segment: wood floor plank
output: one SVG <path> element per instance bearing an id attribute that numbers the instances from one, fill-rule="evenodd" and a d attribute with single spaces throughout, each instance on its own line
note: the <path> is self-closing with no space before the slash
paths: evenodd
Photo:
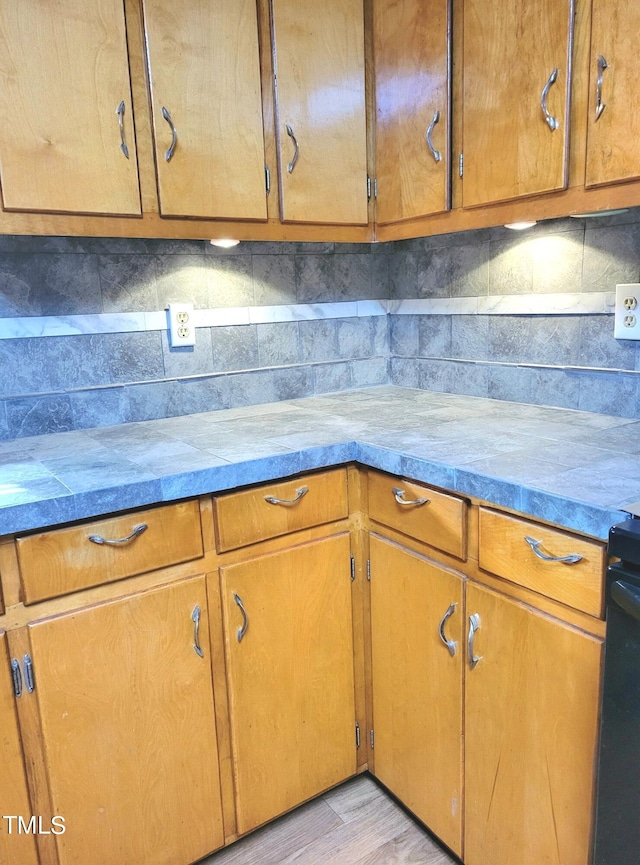
<path id="1" fill-rule="evenodd" d="M 322 797 L 344 822 L 349 822 L 360 817 L 363 808 L 369 809 L 377 803 L 388 801 L 388 797 L 370 775 L 360 775 L 327 792 Z"/>
<path id="2" fill-rule="evenodd" d="M 406 829 L 400 834 L 377 849 L 351 865 L 454 865 L 455 861 L 430 838 L 419 825 L 410 822 Z"/>

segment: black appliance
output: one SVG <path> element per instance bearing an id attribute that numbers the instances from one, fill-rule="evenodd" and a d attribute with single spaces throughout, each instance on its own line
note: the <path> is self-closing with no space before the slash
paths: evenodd
<path id="1" fill-rule="evenodd" d="M 640 519 L 630 519 L 611 528 L 609 535 L 609 554 L 622 560 L 607 567 L 606 594 L 606 630 L 596 820 L 594 865 L 639 865 L 640 861 Z"/>

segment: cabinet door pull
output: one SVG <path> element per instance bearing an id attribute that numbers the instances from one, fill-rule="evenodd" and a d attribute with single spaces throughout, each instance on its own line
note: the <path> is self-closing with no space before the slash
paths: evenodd
<path id="1" fill-rule="evenodd" d="M 289 506 L 296 504 L 309 490 L 306 486 L 296 489 L 296 496 L 290 500 L 279 499 L 272 496 L 265 496 L 264 499 L 269 504 Z"/>
<path id="2" fill-rule="evenodd" d="M 549 77 L 542 91 L 541 98 L 541 107 L 545 121 L 552 132 L 559 128 L 560 122 L 550 114 L 547 105 L 547 99 L 550 88 L 557 81 L 558 73 L 558 68 L 555 68 Z"/>
<path id="3" fill-rule="evenodd" d="M 28 693 L 32 693 L 35 688 L 35 683 L 33 669 L 33 663 L 30 654 L 25 654 L 23 658 L 24 678 L 26 689 Z"/>
<path id="4" fill-rule="evenodd" d="M 177 131 L 170 114 L 168 110 L 163 105 L 162 110 L 162 115 L 170 127 L 172 138 L 169 148 L 165 151 L 165 158 L 166 162 L 170 162 L 174 154 L 177 143 Z"/>
<path id="5" fill-rule="evenodd" d="M 524 536 L 524 539 L 536 556 L 540 559 L 547 562 L 560 562 L 566 564 L 574 564 L 582 560 L 583 556 L 579 554 L 571 554 L 564 556 L 552 556 L 545 553 L 541 550 L 542 541 L 536 540 L 529 536 Z"/>
<path id="6" fill-rule="evenodd" d="M 440 162 L 442 158 L 441 153 L 437 150 L 435 148 L 432 142 L 431 137 L 434 128 L 440 119 L 440 114 L 439 110 L 436 110 L 426 132 L 426 141 L 429 149 L 436 163 Z"/>
<path id="7" fill-rule="evenodd" d="M 240 597 L 235 593 L 233 593 L 234 600 L 240 609 L 243 617 L 243 624 L 238 628 L 236 633 L 238 642 L 241 642 L 247 630 L 249 623 L 248 617 L 242 601 Z"/>
<path id="8" fill-rule="evenodd" d="M 121 546 L 129 543 L 140 535 L 148 528 L 148 524 L 137 524 L 129 535 L 123 538 L 117 539 L 108 539 L 98 535 L 90 535 L 86 538 L 93 543 L 100 545 Z"/>
<path id="9" fill-rule="evenodd" d="M 21 697 L 23 689 L 22 684 L 22 676 L 19 661 L 15 658 L 11 660 L 11 670 L 14 693 L 16 697 Z"/>
<path id="10" fill-rule="evenodd" d="M 480 660 L 482 660 L 483 656 L 476 656 L 474 653 L 474 638 L 476 631 L 480 629 L 481 622 L 479 614 L 471 614 L 469 618 L 468 649 L 468 656 L 470 669 L 473 670 L 477 665 Z"/>
<path id="11" fill-rule="evenodd" d="M 597 66 L 598 72 L 596 86 L 596 98 L 595 121 L 598 121 L 606 107 L 606 105 L 602 103 L 603 71 L 608 68 L 607 60 L 600 54 L 597 59 Z"/>
<path id="12" fill-rule="evenodd" d="M 412 500 L 407 500 L 403 498 L 406 491 L 398 487 L 393 487 L 392 489 L 395 499 L 400 505 L 407 506 L 420 506 L 425 504 L 429 504 L 430 500 L 427 498 L 419 498 Z"/>
<path id="13" fill-rule="evenodd" d="M 194 650 L 199 657 L 204 657 L 204 653 L 199 640 L 199 631 L 201 612 L 200 606 L 196 605 L 192 613 L 191 619 L 194 623 L 194 644 L 193 646 Z"/>
<path id="14" fill-rule="evenodd" d="M 129 151 L 126 143 L 124 125 L 125 103 L 123 99 L 118 106 L 116 112 L 118 119 L 120 138 L 121 139 L 120 148 L 125 157 L 129 160 Z"/>
<path id="15" fill-rule="evenodd" d="M 292 140 L 294 147 L 294 153 L 292 158 L 287 167 L 288 173 L 292 173 L 294 169 L 298 159 L 299 155 L 299 145 L 291 125 L 288 122 L 285 126 L 287 134 Z"/>
<path id="16" fill-rule="evenodd" d="M 440 621 L 439 632 L 440 637 L 443 643 L 447 648 L 451 656 L 455 656 L 457 645 L 456 641 L 448 640 L 444 632 L 444 628 L 447 621 L 453 614 L 458 604 L 454 602 L 449 607 Z"/>

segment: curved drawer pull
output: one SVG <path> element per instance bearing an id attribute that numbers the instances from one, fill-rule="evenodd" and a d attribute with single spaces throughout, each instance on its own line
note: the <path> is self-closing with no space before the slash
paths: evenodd
<path id="1" fill-rule="evenodd" d="M 471 614 L 469 618 L 468 649 L 468 658 L 471 671 L 476 667 L 479 661 L 482 660 L 483 656 L 475 656 L 474 651 L 474 638 L 476 631 L 480 629 L 481 623 L 479 614 Z"/>
<path id="2" fill-rule="evenodd" d="M 441 153 L 437 150 L 435 148 L 432 142 L 431 137 L 434 128 L 440 119 L 440 114 L 439 110 L 436 110 L 429 126 L 426 132 L 426 141 L 431 154 L 433 157 L 435 162 L 437 163 L 441 161 L 442 157 Z"/>
<path id="3" fill-rule="evenodd" d="M 453 614 L 458 604 L 454 602 L 448 608 L 440 622 L 439 629 L 439 635 L 443 643 L 447 648 L 451 656 L 455 656 L 457 644 L 456 641 L 450 640 L 447 639 L 444 632 L 444 628 L 447 621 Z"/>
<path id="4" fill-rule="evenodd" d="M 162 110 L 162 115 L 168 124 L 170 128 L 172 136 L 172 139 L 169 147 L 165 153 L 165 158 L 166 162 L 170 162 L 174 154 L 177 143 L 177 131 L 170 114 L 168 110 L 163 105 Z"/>
<path id="5" fill-rule="evenodd" d="M 270 504 L 279 505 L 290 506 L 295 504 L 309 491 L 308 487 L 304 486 L 296 490 L 296 495 L 293 499 L 289 500 L 278 499 L 278 498 L 271 496 L 265 496 L 264 500 Z"/>
<path id="6" fill-rule="evenodd" d="M 285 126 L 287 134 L 292 140 L 294 147 L 294 153 L 291 160 L 288 164 L 287 169 L 290 174 L 292 173 L 298 160 L 299 156 L 299 146 L 298 142 L 291 125 L 287 123 Z"/>
<path id="7" fill-rule="evenodd" d="M 596 98 L 595 121 L 598 121 L 606 107 L 606 104 L 602 103 L 603 71 L 608 68 L 607 60 L 600 54 L 597 59 L 597 63 L 598 73 L 596 87 Z"/>
<path id="8" fill-rule="evenodd" d="M 238 628 L 236 633 L 238 642 L 241 642 L 248 628 L 249 622 L 247 614 L 242 601 L 240 597 L 235 593 L 233 593 L 233 597 L 235 602 L 240 609 L 243 617 L 243 624 Z"/>
<path id="9" fill-rule="evenodd" d="M 194 650 L 199 657 L 204 657 L 204 653 L 199 641 L 199 631 L 201 612 L 200 606 L 196 605 L 192 613 L 191 619 L 194 623 L 194 644 L 193 646 Z"/>
<path id="10" fill-rule="evenodd" d="M 106 539 L 99 535 L 91 535 L 87 536 L 89 541 L 99 545 L 104 545 L 119 546 L 126 545 L 139 536 L 148 528 L 148 524 L 137 524 L 129 535 L 120 539 Z"/>
<path id="11" fill-rule="evenodd" d="M 524 536 L 524 540 L 530 547 L 536 556 L 542 560 L 548 562 L 558 562 L 566 564 L 574 564 L 582 560 L 583 556 L 579 554 L 571 554 L 564 556 L 551 556 L 541 551 L 542 541 L 536 540 L 529 536 Z"/>
<path id="12" fill-rule="evenodd" d="M 560 122 L 550 114 L 547 105 L 547 99 L 550 88 L 557 81 L 558 73 L 558 68 L 555 68 L 549 77 L 542 91 L 541 98 L 541 107 L 545 121 L 552 132 L 559 128 Z"/>
<path id="13" fill-rule="evenodd" d="M 121 139 L 120 148 L 125 157 L 129 160 L 129 151 L 126 143 L 124 125 L 125 103 L 123 99 L 118 106 L 116 113 L 118 117 L 119 130 Z"/>
<path id="14" fill-rule="evenodd" d="M 425 504 L 429 504 L 430 500 L 427 498 L 420 498 L 412 500 L 407 500 L 402 497 L 405 495 L 405 490 L 398 487 L 393 487 L 392 489 L 395 499 L 400 505 L 407 506 L 420 506 Z"/>

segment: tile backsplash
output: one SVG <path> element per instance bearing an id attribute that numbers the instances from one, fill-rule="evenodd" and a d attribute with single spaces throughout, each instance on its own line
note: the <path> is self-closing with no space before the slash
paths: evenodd
<path id="1" fill-rule="evenodd" d="M 384 383 L 640 417 L 640 343 L 614 340 L 611 299 L 616 283 L 640 281 L 640 211 L 633 210 L 621 216 L 588 220 L 552 220 L 522 234 L 492 229 L 381 244 L 285 243 L 254 242 L 223 252 L 202 241 L 3 236 L 0 245 L 0 439 L 112 424 L 278 400 Z M 202 318 L 193 349 L 169 347 L 164 311 L 170 301 L 191 301 Z"/>

